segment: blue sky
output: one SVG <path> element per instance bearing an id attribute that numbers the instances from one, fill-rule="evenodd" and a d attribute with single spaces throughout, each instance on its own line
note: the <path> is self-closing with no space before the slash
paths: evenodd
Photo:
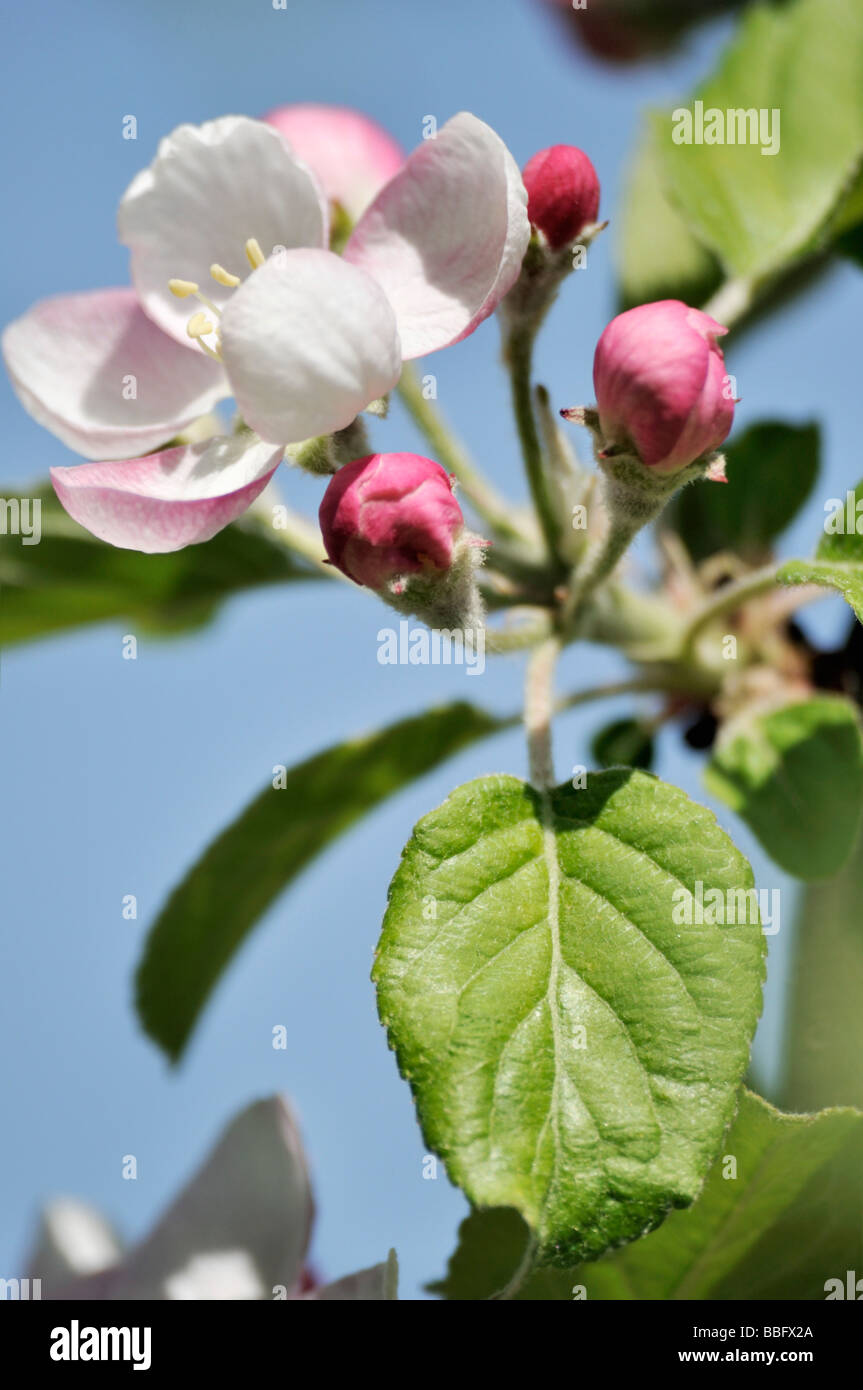
<path id="1" fill-rule="evenodd" d="M 375 656 L 382 611 L 363 594 L 324 584 L 258 593 L 231 601 L 207 631 L 172 642 L 139 638 L 138 660 L 121 659 L 122 625 L 108 625 L 6 654 L 2 666 L 4 900 L 0 1004 L 5 1050 L 3 1098 L 6 1138 L 0 1150 L 0 1275 L 16 1275 L 42 1198 L 69 1192 L 99 1203 L 128 1235 L 137 1235 L 194 1166 L 229 1114 L 258 1095 L 284 1088 L 297 1102 L 314 1168 L 319 1214 L 314 1251 L 319 1268 L 334 1277 L 399 1249 L 407 1298 L 442 1270 L 465 1204 L 443 1177 L 426 1182 L 411 1100 L 377 1022 L 369 971 L 389 879 L 412 823 L 460 782 L 486 771 L 526 772 L 521 736 L 514 732 L 477 746 L 407 791 L 327 852 L 270 912 L 214 997 L 182 1067 L 173 1073 L 139 1029 L 131 1006 L 130 981 L 149 923 L 187 864 L 268 780 L 274 763 L 291 763 L 333 741 L 451 698 L 469 698 L 504 712 L 519 706 L 521 661 L 501 659 L 478 680 L 457 669 L 380 667 Z M 366 109 L 410 148 L 420 138 L 423 117 L 471 109 L 499 130 L 520 163 L 551 142 L 576 143 L 588 150 L 602 177 L 604 214 L 615 221 L 625 164 L 647 105 L 674 99 L 709 68 L 727 25 L 701 30 L 675 58 L 620 72 L 595 65 L 561 35 L 535 0 L 436 0 L 433 6 L 394 0 L 319 0 L 274 11 L 269 0 L 186 0 L 185 5 L 94 0 L 82 8 L 49 0 L 5 11 L 2 184 L 14 213 L 3 224 L 1 320 L 7 322 L 44 294 L 125 282 L 127 253 L 115 242 L 114 215 L 119 194 L 174 124 L 296 100 L 334 101 Z M 789 554 L 811 550 L 826 500 L 855 482 L 859 471 L 859 274 L 843 267 L 731 349 L 728 362 L 743 395 L 738 421 L 820 419 L 826 455 L 816 497 L 783 546 Z M 493 322 L 434 361 L 441 403 L 502 489 L 524 496 Z M 537 360 L 557 405 L 588 401 L 594 341 L 614 310 L 613 226 L 553 312 Z M 718 817 L 753 861 L 759 886 L 783 888 L 783 927 L 771 943 L 771 979 L 756 1059 L 768 1079 L 774 1076 L 791 930 L 792 889 L 726 809 Z M 62 445 L 28 419 L 2 380 L 2 484 L 29 484 L 71 459 Z M 577 689 L 619 672 L 612 655 L 580 647 L 565 656 L 560 687 Z M 670 733 L 662 736 L 660 772 L 703 802 L 698 760 Z M 587 757 L 587 739 L 602 717 L 592 710 L 561 720 L 556 749 L 561 772 Z M 416 449 L 421 443 L 396 408 L 374 437 L 381 448 Z M 311 478 L 291 477 L 287 489 L 296 504 L 315 512 L 321 487 Z M 826 640 L 844 627 L 840 604 L 819 604 L 814 627 Z M 138 1181 L 122 1181 L 121 1160 L 129 1152 L 138 1157 Z M 138 895 L 138 921 L 123 920 L 121 899 Z M 275 1023 L 289 1031 L 286 1052 L 270 1047 Z M 121 138 L 127 114 L 137 116 L 138 141 Z"/>

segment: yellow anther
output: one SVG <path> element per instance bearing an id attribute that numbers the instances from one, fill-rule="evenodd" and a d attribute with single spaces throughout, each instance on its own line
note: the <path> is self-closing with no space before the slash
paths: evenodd
<path id="1" fill-rule="evenodd" d="M 257 240 L 253 237 L 248 239 L 245 245 L 245 253 L 252 269 L 258 268 L 264 264 L 266 259 Z"/>
<path id="2" fill-rule="evenodd" d="M 207 355 L 217 361 L 221 361 L 219 335 L 216 339 L 218 347 L 214 349 L 204 341 L 204 336 L 214 332 L 214 326 L 203 311 L 199 311 L 190 318 L 187 325 L 187 333 Z"/>
<path id="3" fill-rule="evenodd" d="M 209 334 L 213 332 L 214 326 L 208 319 L 206 315 L 203 311 L 199 311 L 190 318 L 187 325 L 187 333 L 190 338 L 196 339 Z"/>
<path id="4" fill-rule="evenodd" d="M 240 278 L 232 274 L 219 264 L 215 262 L 210 268 L 210 275 L 216 282 L 227 288 L 234 288 L 240 284 Z"/>
<path id="5" fill-rule="evenodd" d="M 194 282 L 187 280 L 174 278 L 169 280 L 168 285 L 172 294 L 179 298 L 186 298 L 198 292 L 199 286 Z"/>

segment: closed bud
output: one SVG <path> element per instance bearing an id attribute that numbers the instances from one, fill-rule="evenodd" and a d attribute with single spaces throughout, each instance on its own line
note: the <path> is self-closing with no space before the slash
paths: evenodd
<path id="1" fill-rule="evenodd" d="M 528 214 L 531 224 L 542 233 L 552 250 L 558 250 L 575 242 L 582 230 L 596 222 L 599 208 L 600 188 L 596 170 L 587 155 L 575 146 L 557 145 L 536 153 L 528 162 L 523 171 L 523 181 L 528 194 Z"/>
<path id="2" fill-rule="evenodd" d="M 372 454 L 348 463 L 335 474 L 324 493 L 319 516 L 326 551 L 331 562 L 358 584 L 381 591 L 402 577 L 417 575 L 431 576 L 450 570 L 456 541 L 463 531 L 463 518 L 447 473 L 438 463 L 421 456 L 406 453 Z"/>
<path id="3" fill-rule="evenodd" d="M 658 474 L 674 474 L 714 452 L 728 436 L 732 425 L 735 405 L 718 338 L 728 331 L 705 313 L 674 299 L 639 306 L 614 318 L 600 337 L 593 364 L 598 416 L 598 442 L 601 455 L 630 454 Z"/>

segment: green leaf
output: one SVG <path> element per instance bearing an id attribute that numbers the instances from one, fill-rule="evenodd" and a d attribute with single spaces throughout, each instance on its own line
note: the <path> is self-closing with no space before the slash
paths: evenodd
<path id="1" fill-rule="evenodd" d="M 786 1080 L 782 1099 L 789 1109 L 810 1110 L 827 1105 L 852 1104 L 863 1110 L 863 1006 L 863 839 L 842 872 L 831 880 L 807 887 L 800 899 L 793 935 L 794 961 L 787 1037 Z"/>
<path id="2" fill-rule="evenodd" d="M 714 291 L 723 277 L 715 259 L 692 234 L 678 211 L 668 200 L 663 189 L 663 176 L 655 140 L 649 135 L 642 143 L 629 170 L 616 222 L 618 229 L 617 255 L 621 308 L 626 309 L 642 303 L 669 298 L 679 298 L 691 304 L 703 303 Z"/>
<path id="3" fill-rule="evenodd" d="M 266 788 L 215 841 L 170 897 L 151 930 L 137 974 L 137 1007 L 146 1032 L 175 1060 L 182 1054 L 196 1021 L 223 971 L 260 917 L 295 877 L 329 844 L 375 806 L 470 743 L 507 726 L 505 722 L 460 701 L 402 721 L 383 731 L 331 747 L 287 771 L 283 786 Z"/>
<path id="4" fill-rule="evenodd" d="M 168 554 L 143 554 L 106 545 L 76 524 L 64 511 L 49 487 L 27 495 L 41 502 L 41 541 L 28 546 L 17 536 L 0 536 L 0 640 L 5 646 L 75 627 L 115 619 L 128 620 L 155 632 L 172 632 L 199 625 L 210 618 L 221 601 L 236 592 L 265 584 L 319 578 L 320 572 L 290 550 L 273 529 L 249 513 L 206 543 Z"/>
<path id="5" fill-rule="evenodd" d="M 730 1117 L 760 1006 L 764 940 L 759 924 L 681 926 L 699 880 L 709 890 L 749 890 L 752 871 L 707 811 L 647 773 L 619 770 L 591 774 L 582 790 L 564 786 L 544 797 L 514 777 L 495 776 L 468 783 L 417 825 L 393 881 L 374 972 L 380 1011 L 401 1069 L 413 1088 L 426 1141 L 474 1204 L 516 1207 L 537 1234 L 542 1261 L 567 1264 L 628 1240 L 661 1221 L 669 1208 L 694 1201 Z"/>
<path id="6" fill-rule="evenodd" d="M 649 770 L 653 762 L 654 748 L 651 723 L 637 718 L 626 718 L 609 723 L 594 736 L 591 746 L 592 756 L 601 767 L 630 766 Z"/>
<path id="7" fill-rule="evenodd" d="M 684 541 L 693 559 L 699 562 L 721 551 L 730 551 L 756 565 L 765 559 L 772 541 L 784 531 L 809 496 L 819 469 L 820 434 L 816 424 L 793 426 L 769 420 L 752 426 L 726 446 L 728 484 L 698 484 L 681 489 L 665 516 Z"/>
<path id="8" fill-rule="evenodd" d="M 857 0 L 799 0 L 785 6 L 756 6 L 748 11 L 716 74 L 695 93 L 705 109 L 780 112 L 780 146 L 777 154 L 762 154 L 762 143 L 674 144 L 672 123 L 666 116 L 657 131 L 658 147 L 670 194 L 699 240 L 714 252 L 730 275 L 758 283 L 819 248 L 839 221 L 840 208 L 853 189 L 863 155 L 863 10 Z"/>
<path id="9" fill-rule="evenodd" d="M 863 748 L 857 711 L 849 701 L 833 695 L 821 695 L 770 711 L 742 714 L 723 727 L 705 774 L 705 786 L 744 819 L 769 855 L 788 873 L 806 880 L 829 877 L 840 868 L 853 850 L 863 806 Z"/>
<path id="10" fill-rule="evenodd" d="M 845 1279 L 847 1269 L 859 1269 L 860 1226 L 863 1215 L 863 1115 L 853 1110 L 830 1110 L 814 1115 L 784 1115 L 753 1094 L 743 1091 L 737 1116 L 697 1203 L 689 1210 L 672 1213 L 660 1230 L 594 1263 L 562 1271 L 537 1270 L 514 1296 L 519 1299 L 684 1300 L 823 1300 L 828 1279 Z M 446 1278 L 430 1287 L 447 1299 L 472 1300 L 487 1299 L 504 1287 L 518 1266 L 529 1238 L 525 1225 L 513 1210 L 474 1211 L 463 1224 Z"/>
<path id="11" fill-rule="evenodd" d="M 853 492 L 849 490 L 845 499 L 830 499 L 830 511 L 825 520 L 825 532 L 818 546 L 814 560 L 791 560 L 781 567 L 776 575 L 780 583 L 791 585 L 816 584 L 838 590 L 853 609 L 859 619 L 863 621 L 863 511 L 863 481 Z"/>

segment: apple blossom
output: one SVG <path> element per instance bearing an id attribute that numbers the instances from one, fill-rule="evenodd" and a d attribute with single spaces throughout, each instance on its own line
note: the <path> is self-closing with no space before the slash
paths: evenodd
<path id="1" fill-rule="evenodd" d="M 582 150 L 570 145 L 556 145 L 535 154 L 523 169 L 523 179 L 528 195 L 528 214 L 531 224 L 542 232 L 551 248 L 556 251 L 574 242 L 585 227 L 596 222 L 599 207 L 600 189 L 598 177 L 592 161 Z"/>
<path id="2" fill-rule="evenodd" d="M 319 517 L 327 554 L 332 563 L 359 584 L 378 590 L 406 574 L 446 570 L 451 566 L 455 540 L 463 530 L 463 518 L 448 475 L 437 462 L 411 453 L 374 454 L 351 462 L 334 475 L 322 500 Z"/>
<path id="3" fill-rule="evenodd" d="M 498 135 L 476 117 L 461 112 L 418 148 L 382 187 L 359 220 L 341 257 L 328 250 L 329 200 L 314 171 L 297 156 L 273 124 L 234 115 L 176 130 L 162 142 L 153 163 L 135 178 L 120 203 L 120 239 L 130 248 L 133 289 L 100 290 L 42 301 L 6 329 L 2 347 L 13 386 L 30 414 L 93 462 L 51 472 L 60 500 L 74 518 L 107 542 L 129 548 L 164 552 L 207 539 L 249 506 L 271 478 L 287 445 L 342 429 L 398 383 L 403 361 L 444 348 L 469 335 L 495 308 L 517 278 L 529 237 L 525 192 L 516 164 Z M 195 445 L 161 448 L 220 399 L 233 396 L 248 430 Z M 243 255 L 250 265 L 245 279 L 236 273 Z M 325 166 L 323 184 L 333 190 L 331 165 Z"/>
<path id="4" fill-rule="evenodd" d="M 614 318 L 599 338 L 594 361 L 594 382 L 603 451 L 623 453 L 634 451 L 641 462 L 660 474 L 673 474 L 716 450 L 730 434 L 735 407 L 718 338 L 728 331 L 705 313 L 674 299 L 639 306 Z"/>

